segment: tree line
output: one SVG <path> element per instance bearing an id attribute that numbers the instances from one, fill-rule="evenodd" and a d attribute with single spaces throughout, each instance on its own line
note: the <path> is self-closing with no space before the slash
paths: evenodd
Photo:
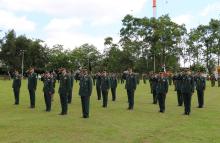
<path id="1" fill-rule="evenodd" d="M 184 59 L 184 63 L 188 62 L 192 68 L 203 67 L 210 73 L 214 70 L 215 66 L 220 64 L 220 21 L 212 18 L 207 25 L 201 25 L 188 31 L 187 30 L 185 25 L 180 25 L 172 21 L 168 15 L 165 15 L 158 18 L 149 18 L 145 17 L 141 18 L 135 17 L 131 15 L 126 15 L 122 20 L 122 26 L 120 32 L 120 40 L 116 43 L 112 37 L 106 37 L 104 40 L 104 52 L 100 53 L 94 45 L 84 44 L 78 47 L 73 47 L 73 50 L 63 48 L 63 45 L 57 44 L 51 47 L 48 46 L 43 40 L 37 39 L 30 39 L 24 35 L 16 36 L 16 32 L 13 30 L 9 30 L 0 40 L 0 58 L 3 70 L 17 69 L 21 69 L 22 59 L 24 53 L 24 68 L 25 70 L 31 67 L 35 67 L 40 70 L 54 70 L 63 67 L 75 70 L 81 66 L 88 66 L 90 62 L 93 71 L 106 70 L 112 72 L 122 72 L 129 67 L 133 67 L 137 72 L 142 73 L 152 71 L 160 71 L 162 66 L 165 66 L 167 70 L 174 71 L 172 72 L 178 71 L 181 66 L 180 63 L 180 58 Z"/>

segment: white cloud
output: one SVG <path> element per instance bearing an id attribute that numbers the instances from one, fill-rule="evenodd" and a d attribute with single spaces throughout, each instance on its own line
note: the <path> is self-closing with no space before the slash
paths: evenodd
<path id="1" fill-rule="evenodd" d="M 118 32 L 118 29 L 108 31 L 109 25 L 111 29 L 118 24 L 125 15 L 131 12 L 135 15 L 142 11 L 146 4 L 148 0 L 0 0 L 0 9 L 4 9 L 10 11 L 14 13 L 22 13 L 20 12 L 42 15 L 42 17 L 47 16 L 52 18 L 42 29 L 38 29 L 44 34 L 45 39 L 42 40 L 46 41 L 49 45 L 59 44 L 63 44 L 65 48 L 69 48 L 72 49 L 76 46 L 86 43 L 94 44 L 99 50 L 103 50 L 104 46 L 104 38 L 111 35 L 114 39 L 118 39 L 118 36 L 109 34 Z M 107 30 L 102 33 L 90 33 L 101 27 L 105 30 L 105 26 Z M 86 32 L 85 29 L 87 28 L 93 28 Z"/>
<path id="2" fill-rule="evenodd" d="M 83 23 L 82 22 L 80 19 L 72 18 L 66 19 L 68 18 L 64 19 L 59 19 L 55 18 L 51 20 L 45 28 L 46 31 L 65 31 L 72 30 L 81 26 L 82 26 Z"/>
<path id="3" fill-rule="evenodd" d="M 15 29 L 16 31 L 29 32 L 34 31 L 36 27 L 35 23 L 29 20 L 24 16 L 17 16 L 10 12 L 2 10 L 0 10 L 0 28 L 9 29 Z"/>
<path id="4" fill-rule="evenodd" d="M 112 20 L 106 20 L 106 17 L 110 17 L 112 19 L 117 20 L 128 13 L 130 13 L 131 9 L 135 13 L 136 13 L 140 12 L 143 8 L 148 0 L 94 0 L 0 0 L 1 6 L 0 4 L 0 8 L 2 8 L 7 9 L 11 11 L 28 12 L 35 12 L 42 13 L 61 18 L 62 17 L 74 17 L 76 16 L 85 19 L 90 20 L 95 23 L 100 23 L 96 21 L 102 20 L 99 22 L 103 24 L 103 21 L 112 22 Z"/>
<path id="5" fill-rule="evenodd" d="M 184 24 L 188 26 L 189 25 L 190 25 L 193 19 L 193 16 L 189 14 L 183 14 L 185 15 L 180 15 L 176 17 L 172 18 L 172 22 L 173 21 L 180 25 Z"/>
<path id="6" fill-rule="evenodd" d="M 104 47 L 104 38 L 102 37 L 92 36 L 88 34 L 84 33 L 76 33 L 65 31 L 66 32 L 62 31 L 58 32 L 59 31 L 55 31 L 53 32 L 49 32 L 47 36 L 48 38 L 45 40 L 48 45 L 51 46 L 56 45 L 54 44 L 59 44 L 64 45 L 64 48 L 67 49 L 72 49 L 76 47 L 74 46 L 79 46 L 86 43 L 92 44 L 96 46 L 100 51 L 102 51 Z"/>
<path id="7" fill-rule="evenodd" d="M 219 14 L 220 10 L 220 2 L 215 2 L 217 3 L 210 4 L 206 6 L 207 7 L 203 9 L 201 13 L 201 16 L 205 16 L 204 17 L 209 15 L 209 14 L 218 12 Z"/>

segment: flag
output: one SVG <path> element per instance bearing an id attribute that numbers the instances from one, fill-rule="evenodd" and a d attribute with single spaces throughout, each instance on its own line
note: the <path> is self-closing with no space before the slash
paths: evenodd
<path id="1" fill-rule="evenodd" d="M 156 0 L 153 0 L 153 7 L 156 7 Z"/>

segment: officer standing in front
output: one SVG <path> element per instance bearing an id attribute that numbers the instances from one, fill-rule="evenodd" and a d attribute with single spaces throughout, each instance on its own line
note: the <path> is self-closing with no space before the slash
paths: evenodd
<path id="1" fill-rule="evenodd" d="M 99 71 L 96 75 L 96 86 L 97 96 L 98 100 L 101 100 L 101 74 Z"/>
<path id="2" fill-rule="evenodd" d="M 206 80 L 204 76 L 203 77 L 201 72 L 198 72 L 198 74 L 195 80 L 196 82 L 196 87 L 198 99 L 198 108 L 203 108 L 204 102 L 204 93 L 206 86 Z"/>
<path id="3" fill-rule="evenodd" d="M 35 108 L 35 93 L 37 85 L 37 75 L 34 71 L 34 68 L 30 68 L 29 72 L 28 81 L 28 87 L 30 98 L 30 108 Z"/>
<path id="4" fill-rule="evenodd" d="M 108 92 L 110 88 L 110 80 L 108 76 L 107 77 L 107 72 L 105 71 L 103 71 L 101 82 L 101 87 L 103 102 L 103 106 L 102 104 L 103 108 L 107 108 L 108 98 Z"/>
<path id="5" fill-rule="evenodd" d="M 89 109 L 90 101 L 90 97 L 92 93 L 92 86 L 93 88 L 92 77 L 87 73 L 89 72 L 85 69 L 82 69 L 80 75 L 79 80 L 80 78 L 79 89 L 79 96 L 81 97 L 81 101 L 83 116 L 83 118 L 89 118 Z"/>
<path id="6" fill-rule="evenodd" d="M 157 88 L 156 90 L 157 86 L 158 78 L 156 73 L 155 73 L 153 74 L 152 74 L 150 79 L 149 80 L 149 81 L 151 85 L 151 92 L 153 95 L 153 104 L 157 104 Z"/>
<path id="7" fill-rule="evenodd" d="M 15 99 L 15 103 L 13 104 L 18 105 L 19 105 L 19 96 L 21 84 L 21 75 L 19 75 L 19 73 L 16 69 L 15 71 L 13 79 L 13 83 L 12 86 L 14 94 Z"/>
<path id="8" fill-rule="evenodd" d="M 112 101 L 115 101 L 116 99 L 116 95 L 117 81 L 116 74 L 112 74 L 110 79 L 111 83 L 111 89 L 112 97 Z"/>
<path id="9" fill-rule="evenodd" d="M 192 76 L 190 71 L 187 69 L 185 69 L 185 71 L 182 77 L 182 84 L 181 88 L 182 92 L 181 90 L 183 97 L 185 110 L 184 115 L 190 115 L 191 109 L 191 99 L 192 95 L 194 92 L 194 80 L 193 76 Z"/>
<path id="10" fill-rule="evenodd" d="M 128 105 L 128 110 L 133 110 L 134 106 L 134 93 L 136 89 L 137 83 L 136 78 L 132 71 L 132 68 L 130 68 L 129 67 L 128 72 L 126 76 L 126 82 L 125 87 L 127 91 L 128 100 L 129 106 Z"/>
<path id="11" fill-rule="evenodd" d="M 210 78 L 211 82 L 211 87 L 214 87 L 215 85 L 216 77 L 215 79 L 215 74 L 213 74 L 215 73 L 211 74 Z"/>
<path id="12" fill-rule="evenodd" d="M 182 89 L 181 91 L 182 87 L 182 77 L 180 72 L 175 78 L 175 82 L 176 86 L 177 96 L 178 106 L 182 106 L 183 104 L 183 100 Z"/>
<path id="13" fill-rule="evenodd" d="M 53 85 L 53 78 L 50 74 L 49 72 L 45 72 L 43 79 L 44 86 L 43 88 L 44 96 L 46 107 L 46 112 L 50 112 L 51 110 L 51 101 L 52 95 L 54 91 L 52 90 L 54 90 Z"/>
<path id="14" fill-rule="evenodd" d="M 70 78 L 70 87 L 71 87 L 68 93 L 68 104 L 71 104 L 72 100 L 73 92 L 74 78 L 74 76 L 73 72 L 69 71 L 68 70 L 68 75 Z"/>
<path id="15" fill-rule="evenodd" d="M 157 96 L 159 104 L 159 108 L 160 108 L 159 112 L 164 113 L 165 111 L 165 103 L 166 95 L 168 91 L 168 80 L 164 77 L 164 73 L 162 71 L 159 75 L 158 81 L 156 87 Z"/>
<path id="16" fill-rule="evenodd" d="M 67 73 L 65 68 L 62 68 L 61 70 L 62 74 L 60 76 L 60 82 L 59 91 L 61 106 L 62 110 L 60 114 L 61 115 L 66 115 L 68 110 L 68 106 L 67 102 L 68 98 L 67 100 L 68 93 L 70 90 L 71 86 L 71 82 L 70 77 Z"/>

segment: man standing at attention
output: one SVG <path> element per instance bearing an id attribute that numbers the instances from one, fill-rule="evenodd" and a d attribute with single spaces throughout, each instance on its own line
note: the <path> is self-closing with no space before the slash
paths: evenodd
<path id="1" fill-rule="evenodd" d="M 61 115 L 66 115 L 68 110 L 68 103 L 67 105 L 68 99 L 68 92 L 70 91 L 71 87 L 71 82 L 70 77 L 67 73 L 65 68 L 62 68 L 61 71 L 62 73 L 60 77 L 60 82 L 59 91 L 61 106 L 62 110 L 60 114 Z"/>
<path id="2" fill-rule="evenodd" d="M 135 75 L 133 73 L 131 68 L 129 68 L 128 71 L 128 73 L 126 77 L 126 82 L 125 87 L 127 91 L 128 100 L 129 106 L 128 105 L 128 110 L 133 110 L 134 104 L 134 91 L 135 93 L 137 83 Z"/>
<path id="3" fill-rule="evenodd" d="M 79 87 L 80 85 L 79 90 L 79 96 L 81 97 L 81 101 L 83 116 L 83 118 L 89 118 L 89 109 L 90 101 L 90 97 L 92 93 L 92 86 L 93 88 L 92 77 L 87 73 L 89 72 L 85 69 L 81 71 L 80 80 Z"/>
<path id="4" fill-rule="evenodd" d="M 14 93 L 15 101 L 15 105 L 19 105 L 19 96 L 21 84 L 21 74 L 20 76 L 17 70 L 15 70 L 15 73 L 13 77 L 13 82 L 12 86 Z"/>
<path id="5" fill-rule="evenodd" d="M 35 108 L 35 93 L 37 85 L 37 75 L 34 71 L 34 68 L 30 68 L 29 72 L 28 81 L 28 87 L 30 98 L 30 108 Z"/>

